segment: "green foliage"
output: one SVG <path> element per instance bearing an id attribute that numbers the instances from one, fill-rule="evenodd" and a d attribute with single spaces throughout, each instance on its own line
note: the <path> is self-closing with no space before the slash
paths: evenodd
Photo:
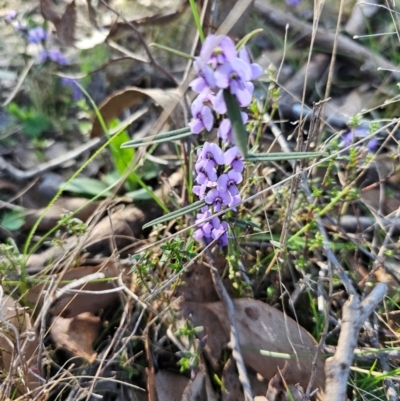
<path id="1" fill-rule="evenodd" d="M 40 136 L 51 128 L 51 122 L 49 118 L 45 115 L 39 111 L 32 107 L 19 107 L 16 103 L 12 103 L 7 107 L 7 111 L 13 116 L 21 123 L 23 132 L 28 138 L 32 139 L 39 138 Z"/>
<path id="2" fill-rule="evenodd" d="M 11 211 L 4 212 L 0 219 L 0 227 L 1 227 L 6 230 L 12 231 L 16 231 L 18 230 L 24 225 L 25 221 L 24 214 L 19 211 L 15 210 L 11 210 Z"/>

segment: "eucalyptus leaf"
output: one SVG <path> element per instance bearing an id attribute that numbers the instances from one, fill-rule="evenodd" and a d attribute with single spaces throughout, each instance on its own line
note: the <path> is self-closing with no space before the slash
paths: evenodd
<path id="1" fill-rule="evenodd" d="M 248 154 L 247 139 L 247 133 L 244 127 L 239 104 L 235 95 L 231 94 L 229 89 L 224 89 L 223 92 L 224 99 L 227 107 L 227 112 L 230 122 L 231 120 L 232 131 L 235 142 L 239 149 L 243 157 L 246 158 Z"/>

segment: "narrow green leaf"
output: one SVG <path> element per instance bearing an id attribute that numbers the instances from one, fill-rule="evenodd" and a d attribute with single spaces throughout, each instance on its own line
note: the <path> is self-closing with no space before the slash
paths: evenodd
<path id="1" fill-rule="evenodd" d="M 288 153 L 281 152 L 277 153 L 268 153 L 250 154 L 244 159 L 251 162 L 268 161 L 272 161 L 293 160 L 300 159 L 315 158 L 320 157 L 327 156 L 327 153 L 321 152 L 292 152 Z"/>
<path id="2" fill-rule="evenodd" d="M 201 24 L 201 22 L 197 8 L 195 0 L 189 0 L 192 12 L 199 35 L 201 42 L 203 43 L 205 39 L 203 31 Z"/>
<path id="3" fill-rule="evenodd" d="M 259 28 L 260 29 L 256 29 L 246 35 L 237 43 L 236 48 L 238 51 L 244 46 L 245 46 L 250 39 L 257 34 L 263 32 L 263 29 Z"/>
<path id="4" fill-rule="evenodd" d="M 243 157 L 246 158 L 248 154 L 247 139 L 247 133 L 243 124 L 239 104 L 235 95 L 232 95 L 228 89 L 224 89 L 223 92 L 224 98 L 227 108 L 227 113 L 231 123 L 233 135 L 235 142 L 239 149 Z"/>
<path id="5" fill-rule="evenodd" d="M 193 60 L 196 58 L 188 54 L 177 50 L 173 48 L 156 43 L 151 43 L 149 46 L 149 47 L 153 47 L 166 51 L 170 53 L 187 59 Z"/>
<path id="6" fill-rule="evenodd" d="M 120 148 L 133 148 L 145 145 L 150 145 L 164 142 L 177 140 L 191 135 L 190 128 L 186 127 L 181 129 L 167 132 L 158 134 L 149 138 L 144 138 L 128 141 L 122 144 Z"/>
<path id="7" fill-rule="evenodd" d="M 205 205 L 205 201 L 201 200 L 190 205 L 173 212 L 167 214 L 159 218 L 155 219 L 148 223 L 143 226 L 143 229 L 150 227 L 157 224 L 163 223 L 170 220 L 174 219 L 198 209 Z"/>

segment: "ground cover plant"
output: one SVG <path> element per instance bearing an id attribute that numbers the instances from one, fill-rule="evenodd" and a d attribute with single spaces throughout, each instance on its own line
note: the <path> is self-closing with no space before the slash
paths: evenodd
<path id="1" fill-rule="evenodd" d="M 3 2 L 0 11 L 2 29 L 0 79 L 0 400 L 269 400 L 397 400 L 399 396 L 399 196 L 398 7 L 395 2 L 227 1 L 70 1 L 32 0 L 14 4 Z"/>

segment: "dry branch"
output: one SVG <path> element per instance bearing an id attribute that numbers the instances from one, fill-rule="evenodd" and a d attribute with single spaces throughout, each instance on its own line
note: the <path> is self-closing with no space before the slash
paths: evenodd
<path id="1" fill-rule="evenodd" d="M 361 45 L 354 40 L 340 33 L 337 39 L 337 54 L 344 56 L 362 63 L 360 70 L 370 73 L 375 74 L 378 67 L 388 71 L 389 69 L 394 79 L 398 79 L 400 75 L 398 71 L 398 66 L 393 64 L 383 57 L 370 51 L 369 49 Z M 313 31 L 313 26 L 306 22 L 301 21 L 296 17 L 277 9 L 271 5 L 265 0 L 255 0 L 255 9 L 262 15 L 268 26 L 276 28 L 284 32 L 287 24 L 289 24 L 289 35 L 303 40 L 309 43 L 311 39 Z M 335 33 L 323 28 L 317 28 L 315 38 L 315 46 L 331 53 L 335 39 Z"/>
<path id="2" fill-rule="evenodd" d="M 360 303 L 359 298 L 355 295 L 351 295 L 344 305 L 343 308 L 342 327 L 337 349 L 335 355 L 327 359 L 325 366 L 326 379 L 325 396 L 324 401 L 342 401 L 346 400 L 347 385 L 350 368 L 360 329 L 370 314 L 378 307 L 387 291 L 387 285 L 383 283 L 378 283 L 371 293 Z"/>

